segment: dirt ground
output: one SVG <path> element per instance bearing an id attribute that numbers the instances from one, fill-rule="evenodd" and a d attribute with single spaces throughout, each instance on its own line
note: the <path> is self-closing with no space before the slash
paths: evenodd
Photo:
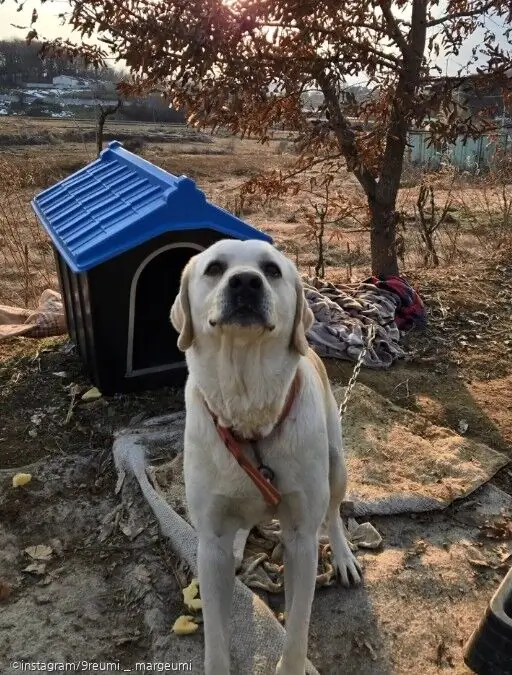
<path id="1" fill-rule="evenodd" d="M 4 597 L 0 619 L 0 672 L 9 672 L 8 663 L 14 660 L 119 662 L 125 668 L 134 668 L 137 662 L 193 662 L 193 672 L 201 673 L 202 633 L 177 639 L 169 629 L 182 610 L 180 590 L 190 579 L 158 532 L 155 521 L 135 489 L 123 503 L 114 495 L 115 477 L 110 455 L 113 429 L 183 406 L 181 392 L 169 389 L 136 396 L 121 396 L 75 405 L 70 416 L 70 383 L 85 391 L 89 383 L 81 373 L 77 358 L 59 340 L 51 346 L 20 339 L 29 353 L 3 362 L 0 394 L 2 398 L 0 497 L 0 570 Z M 437 514 L 371 519 L 385 540 L 382 551 L 359 554 L 365 570 L 365 587 L 359 590 L 321 589 L 317 595 L 312 618 L 310 655 L 322 675 L 337 675 L 341 663 L 345 673 L 376 675 L 413 672 L 438 673 L 447 669 L 463 674 L 462 648 L 509 564 L 512 551 L 511 531 L 485 538 L 489 517 L 479 517 L 474 506 L 482 502 L 478 493 L 456 507 Z M 399 365 L 385 374 L 364 372 L 361 379 L 402 405 L 423 410 L 431 419 L 453 427 L 461 419 L 468 419 L 472 435 L 504 450 L 510 448 L 509 430 L 500 427 L 499 419 L 490 420 L 485 399 L 477 400 L 455 373 L 432 375 L 420 361 Z M 41 544 L 53 548 L 49 560 L 32 560 L 24 549 Z M 12 476 L 20 467 L 34 476 L 28 486 L 13 489 Z M 512 472 L 506 468 L 491 482 L 512 493 Z M 506 419 L 506 391 L 491 402 Z M 267 598 L 276 612 L 282 611 L 282 597 Z M 336 364 L 336 380 L 346 382 L 341 373 L 347 366 Z M 111 528 L 116 513 L 121 528 Z"/>
<path id="2" fill-rule="evenodd" d="M 182 608 L 178 589 L 188 577 L 158 533 L 151 515 L 143 503 L 137 503 L 142 531 L 136 537 L 124 506 L 117 515 L 128 535 L 116 530 L 104 535 L 120 500 L 114 494 L 115 477 L 110 455 L 113 430 L 145 418 L 183 408 L 182 390 L 168 389 L 83 403 L 79 396 L 91 386 L 66 339 L 36 341 L 20 337 L 0 346 L 0 672 L 8 672 L 10 660 L 65 660 L 117 661 L 126 669 L 141 661 L 187 660 L 201 645 L 202 633 L 177 640 L 169 629 Z M 339 589 L 322 590 L 315 602 L 311 634 L 311 656 L 322 675 L 344 672 L 357 674 L 468 672 L 462 664 L 462 648 L 510 563 L 511 539 L 481 538 L 486 518 L 478 515 L 478 495 L 441 514 L 373 520 L 385 540 L 382 552 L 363 554 L 367 583 L 363 590 L 347 594 Z M 385 372 L 362 370 L 361 381 L 401 406 L 424 414 L 431 422 L 456 430 L 466 422 L 467 435 L 511 456 L 512 446 L 512 265 L 488 251 L 468 229 L 457 244 L 457 253 L 435 270 L 422 268 L 415 238 L 411 233 L 404 270 L 428 304 L 429 328 L 406 336 L 407 360 Z M 1 160 L 12 168 L 30 166 L 32 171 L 18 171 L 15 191 L 1 191 L 0 225 L 15 220 L 30 250 L 31 271 L 29 284 L 20 272 L 24 263 L 11 255 L 0 271 L 0 302 L 31 303 L 46 285 L 55 283 L 51 257 L 28 207 L 28 199 L 43 187 L 93 158 L 90 144 L 59 139 L 70 127 L 60 120 L 52 129 L 52 144 L 8 145 Z M 146 140 L 141 154 L 174 173 L 191 175 L 215 202 L 235 212 L 241 208 L 236 194 L 241 182 L 265 167 L 282 165 L 293 159 L 288 140 L 275 140 L 269 152 L 254 142 L 215 137 L 214 142 L 194 143 Z M 302 229 L 294 201 L 255 207 L 245 205 L 241 215 L 272 233 L 281 247 L 309 273 L 315 258 L 313 245 L 300 240 Z M 328 249 L 327 279 L 337 282 L 366 278 L 369 274 L 367 235 L 352 224 Z M 345 384 L 353 367 L 348 362 L 326 361 L 332 381 Z M 512 496 L 512 469 L 506 466 L 490 483 Z M 21 467 L 29 467 L 34 479 L 25 487 L 12 489 L 12 475 Z M 31 560 L 24 548 L 41 544 L 53 548 L 49 560 Z M 480 565 L 468 562 L 467 547 L 476 547 L 492 563 Z M 347 179 L 346 191 L 355 191 L 353 182 Z M 358 631 L 345 629 L 346 622 L 357 625 Z M 194 662 L 193 672 L 201 672 L 201 664 Z"/>

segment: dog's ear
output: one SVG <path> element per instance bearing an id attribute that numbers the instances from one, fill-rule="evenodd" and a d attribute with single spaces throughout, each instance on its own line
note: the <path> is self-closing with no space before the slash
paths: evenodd
<path id="1" fill-rule="evenodd" d="M 298 274 L 295 285 L 296 297 L 296 304 L 294 321 L 291 339 L 291 348 L 300 354 L 305 355 L 309 347 L 306 337 L 306 333 L 310 329 L 314 322 L 314 316 L 306 300 L 302 283 Z"/>
<path id="2" fill-rule="evenodd" d="M 170 319 L 173 326 L 179 334 L 177 345 L 180 350 L 184 352 L 191 346 L 193 339 L 193 329 L 189 297 L 189 283 L 191 268 L 191 262 L 189 261 L 182 272 L 179 292 L 172 306 L 170 314 Z"/>

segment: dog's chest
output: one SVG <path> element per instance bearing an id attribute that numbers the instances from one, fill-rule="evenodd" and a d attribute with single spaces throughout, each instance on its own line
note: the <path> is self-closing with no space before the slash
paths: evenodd
<path id="1" fill-rule="evenodd" d="M 300 461 L 297 455 L 301 454 L 295 446 L 293 453 L 290 446 L 283 443 L 283 439 L 265 439 L 252 442 L 237 440 L 237 447 L 244 460 L 248 460 L 254 468 L 258 469 L 271 477 L 273 485 L 280 491 L 291 492 L 301 488 L 305 478 L 300 465 Z M 244 499 L 250 502 L 263 502 L 261 492 L 253 480 L 239 464 L 236 458 L 219 438 L 212 453 L 216 470 L 215 490 L 230 498 L 236 499 Z"/>

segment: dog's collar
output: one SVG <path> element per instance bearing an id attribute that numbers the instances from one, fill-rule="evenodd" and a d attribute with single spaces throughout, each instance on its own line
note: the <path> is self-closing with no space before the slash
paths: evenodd
<path id="1" fill-rule="evenodd" d="M 273 484 L 274 474 L 270 468 L 261 463 L 256 446 L 258 438 L 242 438 L 230 428 L 219 425 L 218 418 L 209 407 L 205 399 L 205 405 L 212 418 L 218 433 L 227 448 L 241 467 L 247 474 L 258 488 L 269 506 L 277 506 L 281 500 L 281 494 Z M 282 424 L 290 412 L 300 387 L 300 378 L 298 370 L 288 392 L 285 404 L 277 421 L 271 432 L 272 433 Z M 251 443 L 259 466 L 254 465 L 244 452 L 242 447 L 242 443 Z"/>

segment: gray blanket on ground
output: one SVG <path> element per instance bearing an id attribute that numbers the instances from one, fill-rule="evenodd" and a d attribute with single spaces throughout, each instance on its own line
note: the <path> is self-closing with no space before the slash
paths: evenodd
<path id="1" fill-rule="evenodd" d="M 377 330 L 373 344 L 364 357 L 363 366 L 376 369 L 389 367 L 397 359 L 403 358 L 405 354 L 399 344 L 400 332 L 394 320 L 399 298 L 394 294 L 370 284 L 363 283 L 338 287 L 328 282 L 314 278 L 303 277 L 305 297 L 315 317 L 315 322 L 307 335 L 309 343 L 318 355 L 325 358 L 335 358 L 356 361 L 367 339 L 369 328 L 373 324 Z"/>
<path id="2" fill-rule="evenodd" d="M 364 283 L 337 287 L 323 280 L 304 277 L 304 294 L 315 317 L 315 322 L 306 337 L 318 356 L 356 361 L 367 339 L 369 326 L 376 325 L 376 338 L 363 359 L 363 365 L 370 368 L 387 368 L 397 359 L 405 355 L 399 344 L 400 334 L 394 319 L 397 306 L 400 301 L 396 295 L 373 285 Z M 60 294 L 55 291 L 46 290 L 42 295 L 39 309 L 35 312 L 0 306 L 0 325 L 0 339 L 17 335 L 29 337 L 42 337 L 66 333 L 65 317 Z M 54 303 L 46 307 L 48 298 Z M 2 321 L 2 309 L 5 315 Z"/>

